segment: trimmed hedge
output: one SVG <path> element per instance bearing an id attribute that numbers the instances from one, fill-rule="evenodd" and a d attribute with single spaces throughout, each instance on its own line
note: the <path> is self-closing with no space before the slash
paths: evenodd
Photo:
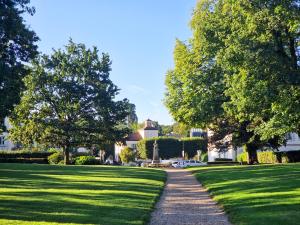
<path id="1" fill-rule="evenodd" d="M 265 151 L 257 152 L 258 162 L 264 164 L 286 163 L 300 162 L 300 150 L 298 151 L 279 152 L 269 151 Z M 248 153 L 246 152 L 244 152 L 239 155 L 238 154 L 237 160 L 242 163 L 245 164 L 249 163 L 248 162 Z"/>
<path id="2" fill-rule="evenodd" d="M 183 146 L 186 154 L 187 152 L 188 157 L 191 158 L 197 155 L 197 150 L 201 150 L 203 153 L 203 154 L 207 152 L 207 139 L 196 137 L 192 137 L 194 138 L 186 138 L 179 140 L 181 142 L 182 148 Z"/>
<path id="3" fill-rule="evenodd" d="M 54 153 L 52 152 L 27 152 L 19 151 L 21 152 L 7 151 L 0 151 L 0 157 L 1 159 L 8 158 L 46 158 L 51 155 Z"/>
<path id="4" fill-rule="evenodd" d="M 44 164 L 48 164 L 48 162 L 47 158 L 0 158 L 0 163 L 31 163 Z"/>
<path id="5" fill-rule="evenodd" d="M 202 150 L 204 154 L 206 151 L 207 153 L 207 140 L 202 138 L 186 138 L 182 140 L 176 139 L 177 138 L 163 137 L 159 137 L 157 138 L 145 139 L 138 142 L 137 147 L 138 154 L 139 158 L 146 159 L 152 159 L 153 155 L 153 145 L 156 139 L 158 145 L 160 158 L 165 159 L 173 158 L 178 157 L 182 157 L 182 151 L 183 147 L 184 147 L 185 153 L 189 156 L 187 157 L 191 158 L 197 154 L 197 150 Z M 184 142 L 184 146 L 183 145 Z"/>
<path id="6" fill-rule="evenodd" d="M 18 151 L 0 151 L 0 163 L 33 163 L 44 164 L 48 164 L 48 157 L 54 153 L 52 152 L 38 152 Z"/>

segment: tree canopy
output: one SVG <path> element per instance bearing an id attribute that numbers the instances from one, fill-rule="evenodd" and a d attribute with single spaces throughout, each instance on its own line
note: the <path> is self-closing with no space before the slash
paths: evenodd
<path id="1" fill-rule="evenodd" d="M 193 14 L 191 25 L 193 36 L 187 43 L 177 40 L 174 52 L 175 67 L 167 73 L 166 80 L 167 91 L 165 100 L 166 104 L 176 121 L 195 127 L 210 128 L 218 131 L 226 129 L 224 133 L 235 133 L 239 144 L 249 143 L 256 147 L 266 145 L 276 146 L 284 141 L 284 135 L 288 132 L 300 132 L 300 71 L 299 67 L 300 13 L 300 1 L 290 0 L 256 0 L 252 1 L 244 0 L 233 1 L 229 0 L 203 0 L 198 2 Z"/>
<path id="2" fill-rule="evenodd" d="M 10 138 L 15 141 L 20 142 L 24 145 L 31 145 L 36 143 L 56 147 L 60 147 L 64 149 L 65 157 L 65 163 L 68 163 L 68 156 L 71 148 L 86 147 L 103 144 L 121 139 L 129 130 L 126 123 L 126 119 L 129 114 L 129 103 L 127 99 L 119 101 L 114 100 L 119 91 L 109 78 L 109 74 L 111 69 L 111 62 L 108 54 L 102 53 L 99 58 L 97 48 L 88 49 L 82 44 L 76 44 L 70 41 L 64 50 L 55 50 L 51 56 L 44 55 L 35 60 L 30 68 L 30 73 L 24 78 L 25 90 L 22 94 L 21 102 L 15 108 L 11 121 L 13 127 L 10 131 Z"/>
<path id="3" fill-rule="evenodd" d="M 35 43 L 39 40 L 34 31 L 33 31 L 26 26 L 22 17 L 24 13 L 34 14 L 34 8 L 29 7 L 29 0 L 6 0 L 4 1 L 0 1 L 0 71 L 0 126 L 3 126 L 4 118 L 10 114 L 13 109 L 14 105 L 18 103 L 20 99 L 20 92 L 23 86 L 22 79 L 25 75 L 27 71 L 24 65 L 31 60 L 34 59 L 37 54 L 37 47 Z"/>

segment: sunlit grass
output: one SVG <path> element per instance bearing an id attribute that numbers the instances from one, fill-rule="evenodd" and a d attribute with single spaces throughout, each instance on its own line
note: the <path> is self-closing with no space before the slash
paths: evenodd
<path id="1" fill-rule="evenodd" d="M 198 168 L 188 168 L 195 173 L 197 178 L 210 192 L 214 197 L 224 208 L 229 215 L 231 221 L 236 225 L 291 225 L 300 224 L 300 164 L 286 164 L 286 165 L 240 166 L 214 166 Z"/>
<path id="2" fill-rule="evenodd" d="M 0 225 L 23 224 L 100 224 L 145 224 L 149 219 L 150 214 L 157 199 L 164 185 L 166 174 L 162 170 L 122 167 L 86 166 L 62 166 L 40 165 L 16 164 L 0 164 Z"/>

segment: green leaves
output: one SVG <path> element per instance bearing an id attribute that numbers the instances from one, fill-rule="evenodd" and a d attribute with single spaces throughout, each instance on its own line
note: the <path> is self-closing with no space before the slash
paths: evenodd
<path id="1" fill-rule="evenodd" d="M 37 56 L 37 47 L 35 43 L 39 40 L 35 33 L 26 26 L 22 17 L 23 13 L 33 14 L 34 10 L 28 6 L 30 0 L 8 0 L 0 2 L 0 69 L 0 126 L 3 126 L 4 118 L 10 114 L 14 107 L 14 105 L 18 103 L 20 99 L 20 93 L 23 88 L 23 84 L 22 79 L 28 71 L 24 65 Z"/>
<path id="2" fill-rule="evenodd" d="M 20 104 L 16 107 L 11 120 L 13 128 L 10 132 L 12 139 L 26 145 L 36 143 L 57 147 L 69 148 L 84 147 L 89 147 L 93 145 L 102 145 L 122 138 L 129 131 L 124 121 L 129 113 L 129 104 L 128 100 L 115 101 L 114 99 L 119 90 L 112 82 L 109 78 L 109 73 L 111 69 L 111 62 L 108 55 L 103 53 L 99 60 L 97 48 L 88 49 L 82 44 L 75 44 L 71 39 L 64 50 L 55 50 L 51 56 L 44 55 L 38 58 L 31 66 L 29 75 L 24 78 L 25 87 Z"/>
<path id="3" fill-rule="evenodd" d="M 299 131 L 300 124 L 299 115 L 299 99 L 300 71 L 299 67 L 300 13 L 299 1 L 291 0 L 277 1 L 273 0 L 255 1 L 241 0 L 235 1 L 227 0 L 221 1 L 203 0 L 198 3 L 191 21 L 191 27 L 193 31 L 193 37 L 189 40 L 188 44 L 177 41 L 174 52 L 175 68 L 167 73 L 166 80 L 167 92 L 165 102 L 175 120 L 196 127 L 209 127 L 215 130 L 224 122 L 229 127 L 227 132 L 248 132 L 247 138 L 243 139 L 242 143 L 254 141 L 260 144 L 269 142 L 269 140 L 284 136 L 285 133 Z"/>

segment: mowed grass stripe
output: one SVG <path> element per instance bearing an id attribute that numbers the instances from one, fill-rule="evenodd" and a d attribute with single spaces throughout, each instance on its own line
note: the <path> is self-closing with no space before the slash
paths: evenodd
<path id="1" fill-rule="evenodd" d="M 236 225 L 291 225 L 300 224 L 300 164 L 283 164 L 279 165 L 268 165 L 246 166 L 211 166 L 199 168 L 188 168 L 193 171 L 198 180 L 207 188 L 214 197 L 224 208 L 229 215 L 231 221 Z"/>
<path id="2" fill-rule="evenodd" d="M 0 224 L 101 224 L 146 224 L 155 203 L 164 186 L 166 175 L 164 171 L 153 169 L 149 169 L 125 167 L 93 166 L 63 166 L 41 165 L 17 164 L 0 164 Z"/>

